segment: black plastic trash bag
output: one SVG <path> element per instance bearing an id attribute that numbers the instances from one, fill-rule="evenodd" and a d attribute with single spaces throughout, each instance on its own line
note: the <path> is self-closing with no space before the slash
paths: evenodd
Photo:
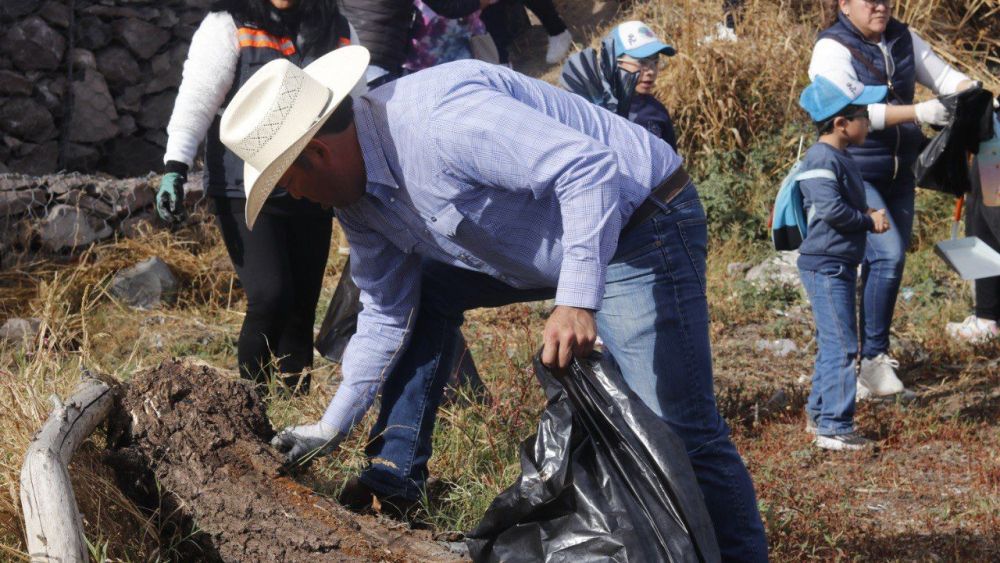
<path id="1" fill-rule="evenodd" d="M 711 522 L 682 441 L 627 388 L 616 366 L 596 353 L 592 359 L 574 362 L 568 374 L 556 376 L 535 360 L 535 371 L 549 399 L 535 435 L 521 444 L 521 477 L 495 499 L 474 531 L 466 539 L 473 561 L 573 561 L 630 561 L 634 562 L 719 561 L 720 556 Z"/>
<path id="2" fill-rule="evenodd" d="M 992 105 L 993 93 L 978 87 L 938 98 L 952 113 L 952 121 L 928 142 L 913 166 L 917 186 L 960 196 L 971 190 L 968 153 L 977 153 L 979 144 L 993 137 Z"/>
<path id="3" fill-rule="evenodd" d="M 358 315 L 362 309 L 360 301 L 360 291 L 351 278 L 349 257 L 329 305 L 315 342 L 315 349 L 325 358 L 336 363 L 340 363 L 344 352 L 351 337 L 356 331 Z"/>

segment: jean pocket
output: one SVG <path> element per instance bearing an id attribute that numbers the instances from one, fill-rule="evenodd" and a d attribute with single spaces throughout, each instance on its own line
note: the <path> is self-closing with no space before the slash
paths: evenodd
<path id="1" fill-rule="evenodd" d="M 817 271 L 818 274 L 824 277 L 848 280 L 850 276 L 850 271 L 844 264 L 833 266 L 824 266 Z"/>
<path id="2" fill-rule="evenodd" d="M 704 216 L 698 217 L 677 222 L 677 228 L 684 247 L 684 251 L 693 269 L 697 275 L 702 295 L 706 294 L 706 271 L 707 249 L 707 222 Z"/>

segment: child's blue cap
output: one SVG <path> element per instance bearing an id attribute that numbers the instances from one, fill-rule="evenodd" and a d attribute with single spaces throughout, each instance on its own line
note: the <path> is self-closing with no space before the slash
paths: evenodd
<path id="1" fill-rule="evenodd" d="M 813 82 L 803 90 L 799 100 L 800 106 L 807 111 L 814 122 L 821 122 L 835 115 L 848 105 L 865 105 L 881 102 L 886 96 L 889 89 L 885 86 L 866 86 L 862 83 L 844 75 L 831 78 L 820 75 L 815 78 Z"/>
<path id="2" fill-rule="evenodd" d="M 642 22 L 633 20 L 624 22 L 616 27 L 612 32 L 616 56 L 627 55 L 637 59 L 641 59 L 658 54 L 664 54 L 668 56 L 676 55 L 676 50 L 671 46 L 660 41 L 648 26 Z"/>

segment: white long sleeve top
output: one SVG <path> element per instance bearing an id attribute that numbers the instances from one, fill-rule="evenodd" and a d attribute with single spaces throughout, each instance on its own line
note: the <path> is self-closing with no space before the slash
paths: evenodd
<path id="1" fill-rule="evenodd" d="M 944 95 L 956 92 L 959 84 L 970 78 L 949 65 L 933 52 L 929 44 L 910 28 L 915 60 L 916 81 L 931 89 L 935 95 Z M 817 41 L 813 51 L 808 71 L 811 81 L 818 75 L 835 76 L 839 73 L 857 81 L 857 75 L 852 64 L 852 55 L 848 48 L 832 38 L 824 38 Z M 884 129 L 886 104 L 870 104 L 868 108 L 872 130 Z M 890 75 L 895 67 L 884 41 L 880 41 L 878 45 L 881 49 Z"/>
<path id="2" fill-rule="evenodd" d="M 211 12 L 205 16 L 192 38 L 182 74 L 182 80 L 167 129 L 168 139 L 163 163 L 173 160 L 191 166 L 201 143 L 232 86 L 239 59 L 239 47 L 236 23 L 228 12 Z M 359 44 L 353 26 L 351 26 L 350 39 L 352 44 Z M 357 95 L 356 89 L 352 94 Z"/>

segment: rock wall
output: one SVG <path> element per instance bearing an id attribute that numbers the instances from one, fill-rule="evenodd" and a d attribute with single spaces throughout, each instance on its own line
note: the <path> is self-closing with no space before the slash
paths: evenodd
<path id="1" fill-rule="evenodd" d="M 62 170 L 92 172 L 99 171 L 122 177 L 161 171 L 166 131 L 190 39 L 213 0 L 1 0 L 0 5 L 0 129 L 0 171 L 40 175 Z"/>
<path id="2" fill-rule="evenodd" d="M 153 204 L 160 177 L 153 175 L 125 179 L 70 173 L 32 176 L 9 173 L 0 175 L 0 270 L 6 269 L 21 255 L 38 252 L 64 253 L 82 249 L 94 242 L 109 238 L 116 234 L 127 237 L 140 235 L 144 225 L 167 227 L 157 216 Z M 190 177 L 185 189 L 185 205 L 188 210 L 206 209 L 201 173 L 197 172 Z"/>

